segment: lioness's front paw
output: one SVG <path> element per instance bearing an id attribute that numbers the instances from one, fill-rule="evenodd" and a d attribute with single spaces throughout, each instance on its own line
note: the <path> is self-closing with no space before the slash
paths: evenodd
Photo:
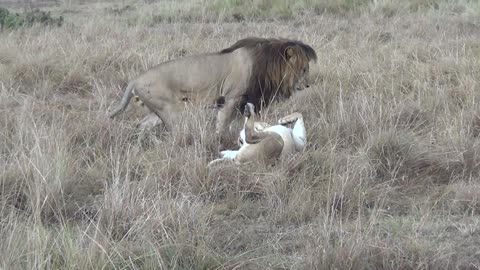
<path id="1" fill-rule="evenodd" d="M 302 114 L 298 112 L 296 112 L 281 118 L 281 119 L 278 120 L 278 123 L 281 125 L 286 125 L 294 122 L 301 118 L 302 118 Z"/>

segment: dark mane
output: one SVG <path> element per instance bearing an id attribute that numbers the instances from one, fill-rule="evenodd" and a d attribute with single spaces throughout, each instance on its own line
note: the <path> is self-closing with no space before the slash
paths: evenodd
<path id="1" fill-rule="evenodd" d="M 231 46 L 220 51 L 220 54 L 230 53 L 238 49 L 243 48 L 247 49 L 250 53 L 253 60 L 251 76 L 245 95 L 245 101 L 254 104 L 257 112 L 264 106 L 268 106 L 271 101 L 275 99 L 286 99 L 292 95 L 292 91 L 284 80 L 284 74 L 288 73 L 288 68 L 285 57 L 285 50 L 290 47 L 294 46 L 298 46 L 309 61 L 317 61 L 317 56 L 315 50 L 311 47 L 299 41 L 280 38 L 268 38 L 249 37 L 238 41 Z"/>
<path id="2" fill-rule="evenodd" d="M 239 40 L 231 46 L 220 51 L 220 54 L 230 53 L 240 48 L 248 48 L 250 49 L 258 45 L 264 44 L 270 41 L 269 40 L 269 39 L 254 37 L 248 37 L 243 39 Z"/>
<path id="3" fill-rule="evenodd" d="M 231 46 L 220 51 L 220 54 L 230 53 L 240 48 L 244 48 L 251 49 L 255 48 L 257 46 L 263 46 L 270 43 L 284 43 L 284 44 L 288 43 L 287 47 L 293 45 L 297 45 L 301 47 L 304 51 L 306 55 L 309 60 L 317 61 L 317 56 L 315 50 L 311 46 L 307 45 L 300 41 L 280 38 L 276 39 L 277 38 L 271 38 L 267 39 L 267 38 L 252 37 L 249 37 L 239 40 Z"/>

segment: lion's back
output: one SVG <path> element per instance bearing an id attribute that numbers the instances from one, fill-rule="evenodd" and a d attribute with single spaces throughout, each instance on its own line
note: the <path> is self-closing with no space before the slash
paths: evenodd
<path id="1" fill-rule="evenodd" d="M 209 101 L 214 100 L 221 95 L 225 95 L 227 99 L 242 93 L 238 91 L 245 91 L 250 74 L 251 66 L 251 62 L 250 55 L 242 49 L 240 49 L 229 54 L 224 54 L 214 53 L 188 56 L 171 61 L 162 63 L 146 71 L 135 79 L 136 89 L 147 89 L 157 94 L 172 95 L 183 95 L 182 98 L 198 101 L 208 98 Z"/>

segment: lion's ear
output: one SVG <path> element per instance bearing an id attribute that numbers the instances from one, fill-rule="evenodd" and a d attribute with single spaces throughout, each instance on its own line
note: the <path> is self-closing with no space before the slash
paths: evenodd
<path id="1" fill-rule="evenodd" d="M 285 51 L 285 58 L 288 60 L 292 57 L 294 56 L 294 49 L 290 46 L 286 48 Z"/>

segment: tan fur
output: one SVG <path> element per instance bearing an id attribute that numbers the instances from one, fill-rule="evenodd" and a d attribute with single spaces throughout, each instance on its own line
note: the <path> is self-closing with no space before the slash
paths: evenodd
<path id="1" fill-rule="evenodd" d="M 281 39 L 246 38 L 219 52 L 186 57 L 164 63 L 152 68 L 131 81 L 127 86 L 120 106 L 110 114 L 111 119 L 126 109 L 132 96 L 137 96 L 139 101 L 153 113 L 145 118 L 151 123 L 152 117 L 159 117 L 168 131 L 173 129 L 179 115 L 184 109 L 187 104 L 194 104 L 215 105 L 220 95 L 224 98 L 222 108 L 218 110 L 216 132 L 220 134 L 224 133 L 233 119 L 235 110 L 240 109 L 246 102 L 250 102 L 260 107 L 275 99 L 290 97 L 294 91 L 299 91 L 308 86 L 308 79 L 309 60 L 316 60 L 316 54 L 312 48 L 300 42 Z"/>
<path id="2" fill-rule="evenodd" d="M 279 120 L 277 125 L 272 126 L 263 122 L 257 122 L 253 103 L 247 103 L 244 114 L 246 118 L 244 129 L 240 132 L 239 141 L 240 149 L 236 150 L 225 150 L 220 153 L 221 157 L 210 162 L 208 166 L 227 161 L 233 161 L 238 164 L 253 162 L 262 162 L 268 164 L 274 164 L 279 158 L 291 155 L 297 152 L 301 152 L 305 149 L 306 141 L 306 132 L 302 115 L 297 112 L 284 117 Z M 286 126 L 294 122 L 293 129 Z"/>
<path id="3" fill-rule="evenodd" d="M 245 139 L 249 146 L 241 149 L 235 159 L 237 163 L 256 162 L 260 161 L 268 164 L 272 164 L 281 156 L 284 145 L 284 141 L 281 135 L 273 132 L 263 130 L 267 127 L 266 123 L 255 122 L 256 118 L 253 106 L 247 106 L 245 110 L 249 111 L 245 127 Z"/>

